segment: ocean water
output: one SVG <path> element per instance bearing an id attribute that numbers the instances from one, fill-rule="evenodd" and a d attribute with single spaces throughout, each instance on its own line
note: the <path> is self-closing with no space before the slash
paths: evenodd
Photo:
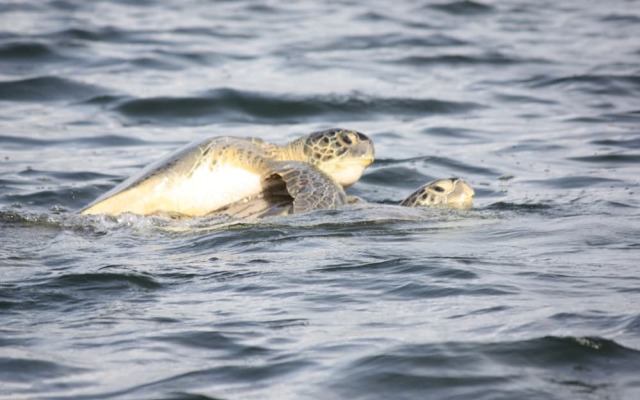
<path id="1" fill-rule="evenodd" d="M 539 1 L 523 0 L 358 2 L 154 0 L 136 1 L 6 1 L 0 4 L 0 399 L 640 399 L 640 0 Z M 130 215 L 80 217 L 76 211 L 139 169 L 190 141 L 217 135 L 255 136 L 281 144 L 312 131 L 336 127 L 355 129 L 372 137 L 378 158 L 349 193 L 367 199 L 369 203 L 251 223 L 218 217 L 176 222 Z M 394 205 L 427 180 L 459 175 L 476 188 L 473 210 L 416 210 Z"/>

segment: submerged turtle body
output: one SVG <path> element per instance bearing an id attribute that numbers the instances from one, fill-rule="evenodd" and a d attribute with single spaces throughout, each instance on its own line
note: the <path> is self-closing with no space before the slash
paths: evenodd
<path id="1" fill-rule="evenodd" d="M 351 130 L 333 129 L 314 133 L 295 140 L 286 145 L 280 146 L 253 138 L 215 137 L 192 144 L 145 168 L 138 174 L 123 182 L 82 210 L 81 214 L 101 214 L 116 215 L 127 212 L 143 215 L 177 215 L 187 217 L 207 215 L 244 199 L 257 197 L 263 194 L 288 196 L 293 212 L 302 212 L 322 208 L 332 208 L 348 203 L 343 188 L 351 185 L 359 179 L 365 168 L 373 162 L 374 150 L 371 140 L 363 134 Z"/>
<path id="2" fill-rule="evenodd" d="M 399 204 L 402 206 L 411 207 L 471 208 L 475 193 L 473 189 L 465 180 L 457 178 L 449 178 L 434 181 L 426 184 L 419 188 Z M 293 198 L 285 189 L 284 184 L 281 183 L 279 188 L 275 186 L 270 190 L 231 204 L 217 211 L 217 213 L 225 214 L 236 218 L 249 219 L 256 219 L 268 217 L 289 215 L 297 213 Z M 360 198 L 349 196 L 347 202 L 351 204 L 365 201 Z M 317 207 L 316 210 L 324 207 Z"/>

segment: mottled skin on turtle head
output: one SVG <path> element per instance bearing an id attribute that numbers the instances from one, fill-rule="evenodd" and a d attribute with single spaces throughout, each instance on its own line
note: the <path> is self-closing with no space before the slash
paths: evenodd
<path id="1" fill-rule="evenodd" d="M 373 142 L 365 135 L 356 131 L 341 129 L 332 129 L 313 133 L 307 136 L 297 139 L 289 144 L 284 152 L 289 159 L 294 159 L 312 164 L 330 176 L 343 187 L 351 186 L 360 178 L 365 168 L 371 164 L 375 157 Z"/>
<path id="2" fill-rule="evenodd" d="M 468 183 L 461 179 L 457 178 L 450 178 L 446 179 L 442 179 L 431 182 L 419 188 L 405 199 L 400 205 L 411 207 L 428 207 L 441 206 L 446 207 L 469 208 L 472 206 L 472 200 L 475 194 L 474 190 Z"/>

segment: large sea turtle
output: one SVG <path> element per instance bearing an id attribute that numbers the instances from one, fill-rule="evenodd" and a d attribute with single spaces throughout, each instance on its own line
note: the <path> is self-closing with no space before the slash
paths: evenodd
<path id="1" fill-rule="evenodd" d="M 289 215 L 298 213 L 294 204 L 294 198 L 289 193 L 288 187 L 281 183 L 277 185 L 273 185 L 270 189 L 259 194 L 233 203 L 216 211 L 216 214 L 224 214 L 232 217 L 251 220 L 268 217 Z M 467 182 L 458 178 L 447 178 L 430 182 L 417 189 L 398 205 L 412 207 L 471 208 L 475 192 Z M 340 186 L 328 180 L 327 181 L 311 183 L 323 185 L 325 189 L 334 192 L 344 192 Z M 365 203 L 362 199 L 352 196 L 347 196 L 347 203 Z M 345 203 L 335 203 L 326 208 L 335 208 Z"/>
<path id="2" fill-rule="evenodd" d="M 281 194 L 287 198 L 294 213 L 337 207 L 348 203 L 343 188 L 354 184 L 374 159 L 374 149 L 372 141 L 363 134 L 352 130 L 333 129 L 313 133 L 281 146 L 255 138 L 215 137 L 188 145 L 165 158 L 148 166 L 139 173 L 121 183 L 82 210 L 81 214 L 98 214 L 117 215 L 127 212 L 143 215 L 164 215 L 190 217 L 210 214 L 244 199 L 256 198 L 262 194 L 271 195 Z"/>

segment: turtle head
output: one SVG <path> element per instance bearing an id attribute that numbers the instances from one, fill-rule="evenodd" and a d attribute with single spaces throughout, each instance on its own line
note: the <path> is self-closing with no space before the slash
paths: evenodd
<path id="1" fill-rule="evenodd" d="M 404 200 L 401 204 L 402 206 L 417 207 L 446 206 L 452 207 L 467 208 L 471 207 L 473 198 L 475 194 L 474 190 L 468 183 L 461 179 L 457 178 L 451 178 L 447 179 L 442 179 L 431 182 L 421 187 Z"/>
<path id="2" fill-rule="evenodd" d="M 360 178 L 365 169 L 373 162 L 375 154 L 373 143 L 366 135 L 352 130 L 340 129 L 332 129 L 313 133 L 303 139 L 303 151 L 305 160 L 323 171 L 344 187 L 351 186 Z"/>

